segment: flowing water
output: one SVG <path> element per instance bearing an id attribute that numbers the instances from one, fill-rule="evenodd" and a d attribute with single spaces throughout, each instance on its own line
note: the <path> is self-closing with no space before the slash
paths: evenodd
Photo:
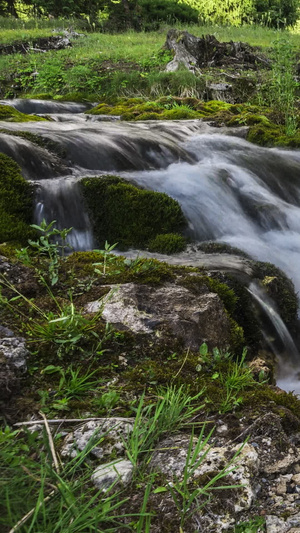
<path id="1" fill-rule="evenodd" d="M 25 177 L 37 183 L 36 220 L 57 220 L 60 227 L 73 227 L 72 244 L 76 250 L 90 249 L 95 246 L 88 216 L 84 209 L 77 181 L 82 177 L 115 173 L 146 188 L 164 192 L 178 200 L 189 222 L 189 234 L 197 242 L 210 240 L 224 242 L 247 252 L 252 258 L 273 263 L 287 273 L 300 291 L 300 151 L 260 148 L 245 141 L 246 128 L 214 128 L 197 120 L 164 122 L 126 123 L 107 117 L 83 115 L 84 107 L 79 104 L 16 100 L 7 102 L 23 112 L 45 114 L 53 118 L 52 122 L 0 123 L 0 127 L 10 131 L 0 134 L 0 150 L 14 158 L 20 165 Z M 295 375 L 300 360 L 293 342 L 273 305 L 258 288 L 251 285 L 248 290 L 272 322 L 285 347 L 284 357 L 290 359 Z M 194 250 L 166 260 L 208 266 L 220 265 L 220 257 L 206 256 Z M 37 147 L 28 140 L 8 134 L 19 130 L 36 133 L 52 143 L 52 151 Z M 245 260 L 225 256 L 222 269 L 244 272 L 248 277 L 251 269 Z M 289 377 L 282 377 L 285 388 L 291 387 L 300 392 L 300 386 L 289 370 Z"/>

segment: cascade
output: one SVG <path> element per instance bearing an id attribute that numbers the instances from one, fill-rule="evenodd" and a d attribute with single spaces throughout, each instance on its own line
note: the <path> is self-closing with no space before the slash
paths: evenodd
<path id="1" fill-rule="evenodd" d="M 24 112 L 46 114 L 54 120 L 45 122 L 1 123 L 0 143 L 0 150 L 14 158 L 21 167 L 25 177 L 35 181 L 37 189 L 36 222 L 57 220 L 60 228 L 73 226 L 72 245 L 77 251 L 95 247 L 88 215 L 83 208 L 78 181 L 83 177 L 114 173 L 138 184 L 144 188 L 164 192 L 178 200 L 189 222 L 188 232 L 195 242 L 210 240 L 226 243 L 246 252 L 251 258 L 272 263 L 281 268 L 293 281 L 298 292 L 300 287 L 300 151 L 262 148 L 249 143 L 243 138 L 246 128 L 214 128 L 198 120 L 126 123 L 101 117 L 93 117 L 82 114 L 86 107 L 79 104 L 22 100 L 5 102 Z M 289 356 L 295 374 L 295 360 L 299 360 L 297 351 L 290 336 L 273 305 L 261 292 L 260 288 L 250 284 L 249 291 L 271 321 Z M 189 252 L 173 257 L 168 256 L 167 261 L 203 265 L 206 257 L 191 248 Z M 40 135 L 47 143 L 39 148 L 28 139 L 12 135 L 20 130 Z M 289 387 L 287 380 L 300 391 L 297 381 L 285 377 L 279 364 L 279 377 L 285 388 Z M 234 269 L 249 272 L 246 261 L 236 257 Z M 233 259 L 227 258 L 227 270 Z M 221 259 L 215 257 L 216 265 Z"/>

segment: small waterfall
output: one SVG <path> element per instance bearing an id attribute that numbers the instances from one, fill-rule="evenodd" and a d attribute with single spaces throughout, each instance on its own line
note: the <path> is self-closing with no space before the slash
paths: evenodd
<path id="1" fill-rule="evenodd" d="M 287 328 L 275 308 L 274 302 L 269 298 L 264 290 L 256 283 L 252 282 L 248 288 L 249 292 L 268 318 L 282 344 L 281 349 L 278 348 L 265 330 L 263 330 L 263 334 L 267 343 L 276 355 L 278 363 L 276 381 L 278 386 L 288 391 L 294 391 L 300 394 L 300 362 L 299 353 Z"/>
<path id="2" fill-rule="evenodd" d="M 38 225 L 45 219 L 48 223 L 53 220 L 57 221 L 56 226 L 58 229 L 73 228 L 69 234 L 67 239 L 73 250 L 78 251 L 95 248 L 94 240 L 89 217 L 83 207 L 82 199 L 78 182 L 72 177 L 68 177 L 63 179 L 58 179 L 54 181 L 44 181 L 38 182 L 37 195 L 37 200 L 35 212 L 35 220 Z"/>
<path id="3" fill-rule="evenodd" d="M 26 113 L 47 114 L 51 121 L 19 123 L 2 122 L 0 127 L 12 134 L 0 133 L 0 150 L 14 158 L 20 164 L 24 177 L 37 182 L 36 220 L 39 224 L 44 217 L 49 222 L 56 219 L 59 228 L 74 227 L 70 239 L 75 250 L 86 250 L 95 248 L 88 215 L 83 209 L 78 181 L 81 177 L 115 173 L 148 189 L 164 192 L 178 200 L 189 222 L 189 232 L 194 241 L 202 242 L 208 240 L 223 242 L 244 251 L 254 259 L 271 262 L 286 272 L 300 292 L 300 151 L 289 151 L 257 147 L 244 140 L 247 128 L 214 128 L 199 120 L 178 121 L 121 122 L 113 118 L 89 116 L 82 113 L 88 107 L 80 104 L 32 100 L 14 100 L 4 102 Z M 285 348 L 285 355 L 291 362 L 287 382 L 283 370 L 287 365 L 279 351 L 279 382 L 286 389 L 300 390 L 296 374 L 298 370 L 298 353 L 289 334 L 274 307 L 257 285 L 249 285 L 249 291 L 265 313 Z M 249 261 L 231 256 L 220 262 L 220 256 L 205 256 L 195 247 L 188 252 L 172 258 L 161 258 L 169 261 L 208 266 L 236 271 L 247 278 L 251 273 Z M 14 134 L 21 130 L 35 134 L 54 142 L 58 155 Z"/>

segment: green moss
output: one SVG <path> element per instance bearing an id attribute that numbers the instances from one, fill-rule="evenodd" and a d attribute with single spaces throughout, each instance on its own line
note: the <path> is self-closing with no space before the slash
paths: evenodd
<path id="1" fill-rule="evenodd" d="M 155 238 L 159 234 L 178 233 L 185 227 L 186 222 L 178 202 L 163 193 L 154 192 L 140 189 L 132 185 L 125 180 L 115 176 L 108 176 L 100 178 L 86 178 L 80 181 L 85 201 L 91 216 L 95 234 L 100 247 L 107 241 L 111 244 L 118 243 L 118 247 L 122 249 L 132 246 L 146 248 L 150 240 Z"/>
<path id="2" fill-rule="evenodd" d="M 299 418 L 300 408 L 300 401 L 298 397 L 291 392 L 278 392 L 278 390 L 268 386 L 263 386 L 255 391 L 249 391 L 244 394 L 244 406 L 250 406 L 254 408 L 258 406 L 265 406 L 274 410 L 274 405 L 284 407 L 289 410 L 295 415 Z"/>
<path id="3" fill-rule="evenodd" d="M 29 115 L 22 113 L 13 107 L 8 105 L 1 105 L 0 103 L 0 120 L 2 121 L 17 122 L 40 121 L 44 121 L 47 119 L 33 115 Z"/>
<path id="4" fill-rule="evenodd" d="M 180 284 L 197 295 L 203 294 L 203 286 L 205 286 L 212 292 L 216 293 L 222 301 L 226 310 L 227 310 L 230 316 L 234 312 L 238 299 L 233 289 L 229 287 L 226 283 L 223 283 L 216 279 L 209 276 L 201 275 L 190 275 L 181 280 L 180 279 Z"/>
<path id="5" fill-rule="evenodd" d="M 230 345 L 229 350 L 233 353 L 237 354 L 241 353 L 246 343 L 243 329 L 233 318 L 229 316 L 229 318 L 231 326 L 230 341 Z"/>
<path id="6" fill-rule="evenodd" d="M 256 262 L 254 265 L 253 275 L 263 283 L 264 287 L 271 298 L 274 300 L 278 307 L 282 319 L 287 323 L 296 321 L 299 302 L 293 283 L 285 274 L 285 273 L 271 263 Z"/>
<path id="7" fill-rule="evenodd" d="M 33 235 L 33 230 L 29 227 L 32 222 L 33 214 L 33 186 L 22 177 L 19 166 L 10 158 L 4 154 L 0 154 L 0 242 L 11 241 L 19 241 L 26 244 L 28 238 Z"/>
<path id="8" fill-rule="evenodd" d="M 158 235 L 153 239 L 149 241 L 148 247 L 149 251 L 161 253 L 166 254 L 172 254 L 177 253 L 183 251 L 186 247 L 186 239 L 178 234 L 171 233 L 167 234 Z"/>

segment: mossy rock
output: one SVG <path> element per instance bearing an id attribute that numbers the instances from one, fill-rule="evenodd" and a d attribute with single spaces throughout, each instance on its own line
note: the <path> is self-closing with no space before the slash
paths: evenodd
<path id="1" fill-rule="evenodd" d="M 95 234 L 100 247 L 107 241 L 111 244 L 118 243 L 119 249 L 125 249 L 131 246 L 146 248 L 149 242 L 159 234 L 180 233 L 187 225 L 179 203 L 164 193 L 155 192 L 141 189 L 116 176 L 107 176 L 99 178 L 85 178 L 80 182 L 86 204 L 90 212 Z"/>
<path id="2" fill-rule="evenodd" d="M 22 176 L 19 166 L 9 157 L 0 153 L 0 242 L 13 241 L 18 241 L 22 243 L 26 243 L 28 239 L 34 235 L 33 229 L 29 227 L 33 219 L 33 202 L 34 190 L 33 186 L 26 181 Z"/>
<path id="3" fill-rule="evenodd" d="M 300 132 L 297 132 L 293 135 L 287 135 L 285 132 L 284 126 L 275 124 L 271 122 L 267 123 L 265 122 L 261 122 L 251 127 L 248 133 L 247 138 L 248 141 L 261 146 L 282 146 L 292 148 L 300 148 Z"/>
<path id="4" fill-rule="evenodd" d="M 30 115 L 22 113 L 13 107 L 8 105 L 1 105 L 0 103 L 0 121 L 18 122 L 39 121 L 45 121 L 46 119 L 42 117 L 39 117 L 35 115 Z"/>
<path id="5" fill-rule="evenodd" d="M 148 247 L 149 251 L 154 252 L 165 254 L 172 254 L 182 252 L 186 247 L 186 239 L 182 236 L 178 234 L 170 233 L 168 234 L 162 234 L 158 235 L 153 239 L 149 242 Z"/>
<path id="6" fill-rule="evenodd" d="M 261 262 L 255 262 L 254 265 L 253 277 L 261 281 L 270 297 L 274 300 L 278 307 L 279 312 L 284 322 L 288 324 L 293 322 L 297 319 L 297 315 L 299 302 L 293 283 L 286 275 L 286 274 L 273 264 Z"/>
<path id="7" fill-rule="evenodd" d="M 62 158 L 66 157 L 66 152 L 64 148 L 62 148 L 60 144 L 56 142 L 49 138 L 43 137 L 37 134 L 30 132 L 20 130 L 16 131 L 12 131 L 4 128 L 0 128 L 0 133 L 4 133 L 4 134 L 22 138 L 31 142 L 53 153 L 53 154 Z"/>

